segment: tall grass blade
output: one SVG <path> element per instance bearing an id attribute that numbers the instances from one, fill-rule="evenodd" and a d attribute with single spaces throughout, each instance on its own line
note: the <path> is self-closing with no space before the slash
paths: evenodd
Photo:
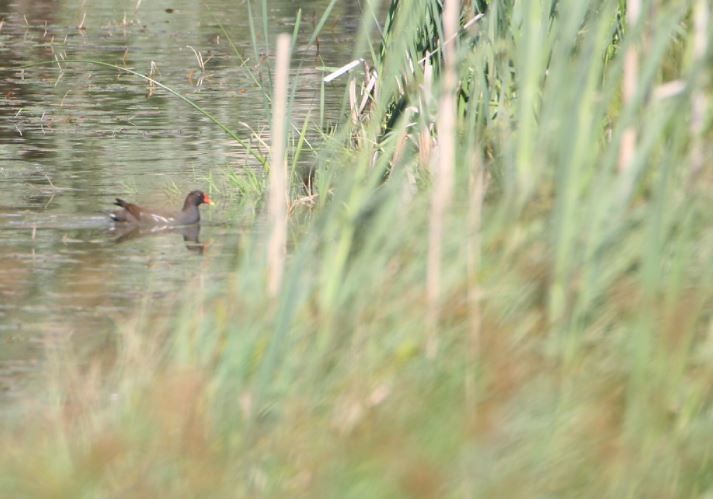
<path id="1" fill-rule="evenodd" d="M 275 298 L 279 292 L 282 282 L 286 254 L 288 202 L 288 177 L 285 153 L 287 100 L 291 37 L 286 34 L 280 34 L 277 39 L 275 81 L 273 94 L 271 160 L 270 166 L 269 215 L 271 226 L 271 232 L 268 247 L 268 292 Z"/>
<path id="2" fill-rule="evenodd" d="M 456 153 L 456 88 L 457 84 L 456 63 L 456 47 L 451 43 L 445 43 L 445 40 L 452 39 L 457 34 L 460 9 L 460 0 L 446 0 L 443 19 L 445 39 L 443 45 L 444 59 L 445 61 L 443 83 L 438 115 L 438 150 L 434 167 L 434 175 L 429 228 L 429 244 L 427 286 L 427 292 L 429 304 L 429 338 L 427 348 L 429 357 L 434 358 L 438 350 L 437 331 L 440 313 L 441 285 L 442 246 L 445 233 L 445 223 L 448 209 L 452 202 Z"/>

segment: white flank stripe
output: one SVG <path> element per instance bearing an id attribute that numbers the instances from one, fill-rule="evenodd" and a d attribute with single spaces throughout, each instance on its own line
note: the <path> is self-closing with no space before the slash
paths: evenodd
<path id="1" fill-rule="evenodd" d="M 172 219 L 167 218 L 156 214 L 151 214 L 151 218 L 155 221 L 158 222 L 167 223 L 171 222 Z"/>

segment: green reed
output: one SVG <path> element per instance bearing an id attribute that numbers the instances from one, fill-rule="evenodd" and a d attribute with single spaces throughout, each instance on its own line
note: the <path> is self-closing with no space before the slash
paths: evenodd
<path id="1" fill-rule="evenodd" d="M 294 187 L 286 269 L 280 294 L 271 298 L 266 286 L 267 255 L 263 234 L 245 243 L 226 282 L 205 282 L 201 274 L 180 300 L 173 320 L 154 318 L 149 303 L 123 326 L 118 353 L 110 367 L 59 368 L 50 404 L 6 426 L 0 458 L 0 491 L 12 496 L 421 497 L 652 497 L 690 497 L 710 493 L 713 464 L 711 457 L 713 238 L 709 206 L 713 186 L 710 168 L 693 169 L 698 149 L 710 142 L 710 42 L 707 27 L 693 18 L 711 10 L 705 1 L 644 1 L 637 22 L 626 24 L 626 1 L 580 2 L 493 2 L 484 17 L 457 39 L 456 51 L 459 86 L 453 192 L 443 219 L 437 315 L 434 323 L 427 285 L 433 178 L 442 87 L 438 66 L 430 82 L 419 49 L 436 1 L 422 0 L 395 15 L 386 34 L 375 99 L 353 123 L 351 116 L 317 150 L 313 205 L 298 204 Z M 374 20 L 365 14 L 356 56 L 364 56 Z M 303 151 L 308 121 L 288 148 L 288 163 Z M 631 74 L 634 92 L 627 96 L 622 87 L 633 60 L 640 70 Z M 691 119 L 703 101 L 707 127 Z M 427 355 L 429 334 L 439 338 L 435 355 Z M 253 190 L 262 185 L 248 177 Z"/>

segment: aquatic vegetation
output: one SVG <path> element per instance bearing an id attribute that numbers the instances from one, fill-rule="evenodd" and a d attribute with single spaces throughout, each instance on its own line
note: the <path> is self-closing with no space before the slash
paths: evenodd
<path id="1" fill-rule="evenodd" d="M 307 190 L 301 175 L 292 174 L 287 203 L 269 211 L 265 223 L 282 231 L 277 252 L 268 253 L 274 231 L 257 232 L 238 255 L 225 282 L 207 282 L 200 271 L 186 286 L 170 318 L 153 314 L 150 299 L 122 324 L 113 354 L 79 363 L 59 358 L 45 399 L 28 401 L 18 418 L 7 418 L 0 439 L 0 491 L 7 496 L 370 497 L 695 496 L 711 492 L 713 243 L 710 155 L 710 4 L 701 0 L 641 3 L 635 0 L 494 2 L 466 31 L 456 29 L 478 13 L 452 11 L 456 2 L 446 1 L 438 35 L 443 53 L 437 64 L 421 52 L 424 21 L 442 6 L 435 0 L 422 0 L 407 10 L 392 9 L 386 51 L 375 50 L 372 40 L 377 5 L 367 2 L 354 57 L 377 54 L 366 73 L 349 72 L 343 125 L 322 136 Z M 268 174 L 292 172 L 310 122 L 291 127 L 288 115 L 283 153 L 266 162 Z M 242 179 L 257 196 L 285 189 L 285 179 L 272 183 L 254 178 Z"/>

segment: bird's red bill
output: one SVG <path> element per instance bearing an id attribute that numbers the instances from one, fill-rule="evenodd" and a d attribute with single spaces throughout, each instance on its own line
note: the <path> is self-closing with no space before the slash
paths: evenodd
<path id="1" fill-rule="evenodd" d="M 213 200 L 207 195 L 204 195 L 203 199 L 204 203 L 209 205 L 213 205 L 215 204 Z"/>

